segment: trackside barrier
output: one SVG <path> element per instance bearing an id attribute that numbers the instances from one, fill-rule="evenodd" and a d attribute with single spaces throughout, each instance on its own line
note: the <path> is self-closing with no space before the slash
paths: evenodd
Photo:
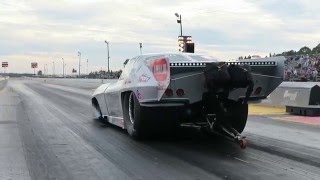
<path id="1" fill-rule="evenodd" d="M 40 81 L 44 81 L 44 82 L 53 84 L 69 86 L 73 87 L 77 87 L 87 89 L 95 89 L 101 85 L 101 84 L 108 83 L 116 82 L 119 79 L 94 79 L 76 78 L 32 78 L 32 79 Z"/>
<path id="2" fill-rule="evenodd" d="M 1 90 L 6 86 L 8 79 L 8 77 L 0 77 L 0 90 Z"/>
<path id="3" fill-rule="evenodd" d="M 300 115 L 313 116 L 320 115 L 320 84 L 312 82 L 284 82 L 272 93 L 271 93 L 268 99 L 271 105 L 277 107 L 286 107 L 286 111 L 289 113 Z"/>

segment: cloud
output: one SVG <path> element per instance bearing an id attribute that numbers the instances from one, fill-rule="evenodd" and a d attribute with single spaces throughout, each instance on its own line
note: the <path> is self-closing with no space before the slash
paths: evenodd
<path id="1" fill-rule="evenodd" d="M 196 46 L 196 52 L 205 53 L 224 59 L 230 59 L 251 54 L 257 54 L 264 55 L 270 52 L 281 52 L 285 50 L 294 49 L 307 45 L 312 47 L 318 44 L 320 24 L 317 20 L 320 16 L 318 12 L 320 3 L 309 0 L 287 0 L 283 1 L 267 0 L 223 0 L 174 1 L 136 0 L 131 1 L 119 0 L 115 1 L 95 0 L 59 0 L 55 1 L 43 0 L 31 0 L 27 1 L 11 0 L 0 3 L 0 56 L 1 60 L 12 61 L 13 66 L 11 70 L 17 72 L 29 72 L 29 59 L 37 60 L 42 64 L 49 63 L 54 59 L 60 59 L 64 56 L 70 68 L 77 67 L 77 51 L 82 51 L 84 61 L 89 58 L 89 67 L 93 70 L 101 67 L 106 68 L 106 47 L 104 40 L 110 41 L 111 69 L 120 69 L 124 60 L 139 54 L 139 42 L 143 42 L 143 52 L 177 52 L 177 37 L 180 32 L 174 13 L 178 12 L 182 15 L 184 35 L 192 35 Z"/>

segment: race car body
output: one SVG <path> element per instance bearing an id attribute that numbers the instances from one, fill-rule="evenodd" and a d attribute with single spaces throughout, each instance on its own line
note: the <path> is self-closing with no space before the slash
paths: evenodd
<path id="1" fill-rule="evenodd" d="M 248 110 L 248 102 L 260 100 L 266 98 L 283 80 L 284 57 L 277 57 L 260 59 L 224 62 L 208 56 L 182 53 L 165 53 L 161 54 L 151 54 L 138 56 L 131 59 L 126 64 L 118 81 L 111 84 L 103 84 L 95 91 L 92 97 L 92 103 L 98 117 L 103 118 L 108 122 L 116 125 L 128 130 L 129 134 L 134 137 L 140 137 L 158 131 L 164 131 L 170 129 L 169 127 L 190 124 L 203 127 L 208 125 L 212 128 L 217 128 L 225 124 L 223 120 L 228 118 L 226 127 L 232 128 L 241 133 L 245 126 Z M 232 120 L 234 117 L 241 120 Z"/>

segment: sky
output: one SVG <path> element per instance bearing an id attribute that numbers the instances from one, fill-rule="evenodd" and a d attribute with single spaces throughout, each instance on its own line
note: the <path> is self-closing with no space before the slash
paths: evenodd
<path id="1" fill-rule="evenodd" d="M 179 13 L 182 17 L 183 35 L 192 35 L 196 53 L 204 54 L 225 60 L 235 59 L 240 56 L 255 55 L 265 56 L 270 53 L 280 53 L 291 49 L 298 50 L 303 46 L 315 47 L 320 41 L 320 1 L 314 0 L 194 0 L 187 1 L 183 0 L 60 0 L 1 0 L 0 5 L 0 61 L 10 63 L 7 72 L 32 73 L 31 62 L 37 62 L 39 65 L 38 69 L 43 70 L 46 65 L 48 74 L 53 74 L 53 63 L 55 67 L 55 74 L 62 74 L 62 57 L 65 61 L 67 74 L 71 74 L 73 68 L 78 69 L 79 58 L 77 51 L 81 51 L 81 72 L 86 73 L 107 68 L 107 48 L 105 40 L 109 41 L 110 49 L 110 70 L 121 70 L 124 60 L 140 54 L 139 43 L 143 43 L 142 53 L 178 52 L 178 45 L 177 38 L 180 33 L 180 27 L 174 14 Z"/>

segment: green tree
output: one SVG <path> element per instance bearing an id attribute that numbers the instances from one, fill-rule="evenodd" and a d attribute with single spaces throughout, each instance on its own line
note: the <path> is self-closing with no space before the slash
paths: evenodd
<path id="1" fill-rule="evenodd" d="M 305 46 L 301 48 L 298 52 L 299 55 L 302 55 L 311 54 L 311 49 L 309 47 Z"/>
<path id="2" fill-rule="evenodd" d="M 312 54 L 320 54 L 320 44 L 317 45 L 317 46 L 312 49 Z"/>
<path id="3" fill-rule="evenodd" d="M 293 50 L 289 50 L 291 51 L 283 52 L 282 55 L 285 56 L 292 56 L 297 54 L 297 52 Z"/>

